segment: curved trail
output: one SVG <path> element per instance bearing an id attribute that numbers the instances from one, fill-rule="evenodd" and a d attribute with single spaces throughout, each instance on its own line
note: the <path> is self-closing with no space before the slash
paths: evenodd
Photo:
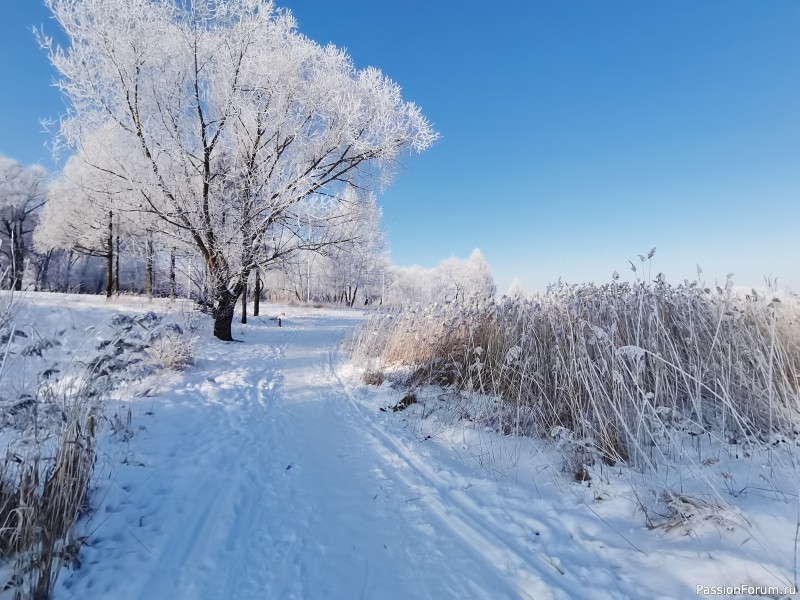
<path id="1" fill-rule="evenodd" d="M 82 553 L 83 569 L 62 574 L 55 597 L 135 599 L 382 598 L 568 598 L 577 593 L 586 598 L 630 597 L 631 588 L 622 576 L 593 569 L 566 572 L 551 554 L 570 557 L 570 549 L 546 544 L 540 534 L 560 526 L 554 510 L 534 519 L 529 496 L 508 492 L 500 499 L 497 483 L 461 463 L 443 461 L 413 439 L 385 431 L 385 414 L 367 408 L 337 374 L 339 342 L 355 323 L 352 313 L 287 316 L 281 329 L 265 318 L 243 330 L 245 344 L 225 344 L 208 339 L 198 351 L 198 363 L 184 374 L 172 378 L 158 396 L 133 403 L 133 437 L 127 442 L 114 435 L 104 446 L 106 462 L 114 467 L 94 493 L 100 504 L 87 528 L 94 533 Z M 560 531 L 552 539 L 571 539 L 584 554 L 592 540 L 576 540 L 577 532 Z M 586 588 L 587 581 L 598 581 L 612 587 Z"/>

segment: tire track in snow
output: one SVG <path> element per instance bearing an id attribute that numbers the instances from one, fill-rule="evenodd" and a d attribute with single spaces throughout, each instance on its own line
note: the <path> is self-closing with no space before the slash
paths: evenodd
<path id="1" fill-rule="evenodd" d="M 392 470 L 384 455 L 378 454 L 360 413 L 353 411 L 330 365 L 332 347 L 342 338 L 342 326 L 325 321 L 309 319 L 309 326 L 299 330 L 284 363 L 282 385 L 275 409 L 275 424 L 285 428 L 272 434 L 277 458 L 293 466 L 276 483 L 276 510 L 284 510 L 284 518 L 295 523 L 293 531 L 297 541 L 286 556 L 275 557 L 279 571 L 262 597 L 327 598 L 487 598 L 520 598 L 520 592 L 508 580 L 464 548 L 460 539 L 450 535 L 444 540 L 428 523 L 428 518 L 390 489 L 399 482 L 381 475 Z M 286 592 L 285 561 L 299 561 L 301 582 Z M 309 339 L 317 339 L 317 345 L 309 350 Z M 291 429 L 284 426 L 291 418 Z"/>
<path id="2" fill-rule="evenodd" d="M 495 535 L 479 507 L 472 504 L 461 494 L 451 492 L 448 496 L 448 507 L 441 496 L 442 490 L 449 490 L 452 486 L 398 440 L 375 425 L 372 420 L 363 416 L 363 410 L 353 395 L 352 391 L 339 376 L 336 368 L 338 350 L 335 346 L 329 350 L 328 367 L 348 401 L 352 413 L 359 415 L 369 434 L 389 462 L 399 461 L 411 468 L 411 473 L 405 474 L 400 470 L 395 470 L 395 474 L 408 488 L 419 492 L 420 498 L 438 522 L 440 533 L 442 528 L 461 539 L 472 551 L 477 560 L 484 563 L 496 572 L 499 578 L 513 581 L 513 589 L 521 598 L 538 599 L 554 598 L 553 589 L 526 556 L 535 553 L 548 569 L 561 570 L 552 560 L 533 549 L 524 550 Z M 452 505 L 456 505 L 457 511 L 452 510 Z"/>
<path id="3" fill-rule="evenodd" d="M 280 512 L 278 497 L 275 490 L 275 482 L 284 477 L 285 472 L 276 460 L 275 448 L 282 444 L 281 426 L 277 425 L 275 411 L 283 385 L 283 375 L 280 370 L 281 363 L 285 358 L 287 342 L 291 329 L 287 327 L 278 332 L 275 337 L 277 351 L 271 361 L 276 367 L 247 388 L 251 409 L 241 424 L 241 431 L 246 441 L 239 454 L 244 464 L 237 467 L 247 485 L 235 498 L 234 517 L 226 527 L 226 554 L 234 560 L 221 558 L 225 568 L 206 583 L 204 597 L 237 599 L 270 597 L 303 598 L 302 567 L 297 549 L 305 544 L 304 537 L 297 531 L 303 529 L 301 522 L 285 523 L 279 518 Z"/>
<path id="4" fill-rule="evenodd" d="M 192 463 L 197 461 L 200 467 L 199 477 L 184 499 L 187 507 L 180 537 L 171 541 L 158 561 L 159 566 L 153 580 L 146 587 L 155 598 L 167 590 L 178 588 L 181 598 L 233 598 L 251 587 L 259 587 L 259 569 L 254 574 L 248 562 L 226 561 L 226 557 L 252 554 L 253 547 L 263 543 L 266 537 L 258 509 L 268 484 L 261 466 L 269 450 L 268 444 L 261 432 L 279 375 L 275 367 L 282 357 L 284 345 L 279 339 L 264 355 L 252 347 L 249 364 L 238 365 L 244 369 L 241 380 L 231 382 L 229 387 L 216 394 L 223 399 L 215 408 L 213 395 L 206 396 L 213 420 L 206 423 L 206 432 L 199 447 L 187 455 L 183 464 L 178 463 L 173 466 L 174 471 L 186 470 L 192 473 Z M 224 381 L 227 374 L 224 370 L 211 379 Z"/>
<path id="5" fill-rule="evenodd" d="M 84 568 L 70 574 L 62 574 L 64 597 L 99 598 L 209 598 L 262 597 L 264 570 L 246 561 L 229 561 L 230 556 L 253 554 L 269 536 L 258 508 L 273 475 L 265 473 L 270 447 L 263 434 L 280 380 L 279 365 L 286 346 L 280 331 L 267 345 L 234 346 L 238 352 L 230 353 L 231 346 L 211 341 L 199 351 L 197 367 L 185 373 L 171 391 L 153 402 L 154 417 L 130 441 L 125 464 L 116 466 L 113 480 L 109 482 L 98 512 L 103 517 L 84 552 Z M 103 576 L 98 569 L 114 573 L 113 577 Z M 111 450 L 119 451 L 118 443 L 112 441 Z"/>
<path id="6" fill-rule="evenodd" d="M 594 539 L 584 539 L 562 525 L 556 512 L 548 506 L 542 512 L 541 519 L 532 517 L 529 505 L 517 506 L 523 499 L 504 496 L 501 503 L 481 505 L 475 499 L 479 491 L 467 492 L 474 482 L 428 456 L 424 456 L 403 437 L 386 431 L 356 398 L 352 389 L 339 375 L 336 368 L 336 348 L 332 348 L 329 357 L 329 367 L 347 398 L 352 411 L 359 415 L 379 451 L 385 454 L 387 462 L 400 465 L 404 468 L 394 470 L 395 476 L 417 496 L 443 528 L 463 540 L 479 559 L 489 563 L 501 577 L 516 582 L 522 598 L 573 598 L 577 589 L 584 598 L 629 598 L 638 596 L 636 584 L 626 580 L 613 565 L 601 566 L 602 574 L 585 563 L 585 556 L 594 554 L 596 543 Z M 554 530 L 548 538 L 572 540 L 569 547 L 548 548 L 557 551 L 558 559 L 548 555 L 537 532 Z M 566 570 L 561 567 L 563 557 L 574 560 Z M 596 587 L 599 579 L 611 583 L 613 587 Z"/>

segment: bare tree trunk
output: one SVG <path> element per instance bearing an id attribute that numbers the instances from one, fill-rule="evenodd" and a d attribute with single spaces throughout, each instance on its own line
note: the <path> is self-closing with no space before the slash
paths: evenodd
<path id="1" fill-rule="evenodd" d="M 248 287 L 245 281 L 242 292 L 241 296 L 242 300 L 242 310 L 241 323 L 246 325 L 247 321 L 247 291 Z"/>
<path id="2" fill-rule="evenodd" d="M 85 257 L 81 261 L 81 267 L 79 273 L 77 277 L 77 283 L 76 287 L 77 293 L 90 293 L 90 289 L 87 283 L 87 274 L 89 262 Z"/>
<path id="3" fill-rule="evenodd" d="M 232 335 L 232 325 L 236 302 L 246 289 L 246 283 L 249 277 L 249 269 L 242 270 L 232 278 L 225 265 L 215 265 L 213 257 L 207 259 L 211 291 L 214 302 L 214 336 L 223 341 L 234 341 Z"/>
<path id="4" fill-rule="evenodd" d="M 70 281 L 72 270 L 75 264 L 74 255 L 73 251 L 69 250 L 67 257 L 64 287 L 64 290 L 61 291 L 70 292 Z"/>
<path id="5" fill-rule="evenodd" d="M 153 271 L 154 247 L 152 237 L 152 235 L 148 237 L 146 248 L 146 265 L 145 288 L 145 292 L 148 298 L 153 298 L 153 293 L 154 282 L 153 279 Z"/>
<path id="6" fill-rule="evenodd" d="M 358 285 L 352 292 L 351 298 L 349 303 L 349 307 L 352 308 L 354 305 L 356 298 L 358 289 Z"/>
<path id="7" fill-rule="evenodd" d="M 49 250 L 44 255 L 40 267 L 37 274 L 37 289 L 40 291 L 47 291 L 49 268 L 51 262 L 54 250 Z"/>
<path id="8" fill-rule="evenodd" d="M 19 222 L 12 225 L 13 229 L 12 238 L 12 270 L 13 284 L 12 286 L 15 291 L 21 291 L 24 268 L 24 245 L 22 237 L 22 224 Z"/>
<path id="9" fill-rule="evenodd" d="M 255 272 L 254 295 L 254 305 L 253 316 L 259 316 L 260 306 L 260 297 L 263 283 L 260 278 L 260 269 L 256 267 Z"/>
<path id="10" fill-rule="evenodd" d="M 232 334 L 232 325 L 234 314 L 235 304 L 244 287 L 241 281 L 235 284 L 232 290 L 227 287 L 224 280 L 217 282 L 215 292 L 216 299 L 214 311 L 214 336 L 223 341 L 234 341 Z"/>
<path id="11" fill-rule="evenodd" d="M 175 252 L 175 248 L 173 247 L 170 254 L 170 263 L 169 282 L 170 280 L 169 291 L 170 299 L 174 300 L 175 296 L 176 286 L 176 276 L 175 267 L 176 261 Z"/>
<path id="12" fill-rule="evenodd" d="M 121 243 L 119 234 L 118 230 L 115 240 L 115 264 L 114 287 L 114 293 L 119 296 L 120 290 L 120 253 Z"/>
<path id="13" fill-rule="evenodd" d="M 111 298 L 113 291 L 113 275 L 114 253 L 113 219 L 113 211 L 109 211 L 108 231 L 108 235 L 106 243 L 107 247 L 106 258 L 106 277 L 105 290 L 107 298 Z"/>
<path id="14" fill-rule="evenodd" d="M 233 341 L 232 334 L 232 322 L 234 314 L 234 309 L 237 298 L 226 289 L 219 292 L 215 308 L 214 336 L 223 341 Z"/>

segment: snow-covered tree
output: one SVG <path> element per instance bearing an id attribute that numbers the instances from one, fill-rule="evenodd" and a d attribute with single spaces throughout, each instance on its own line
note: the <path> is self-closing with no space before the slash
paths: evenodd
<path id="1" fill-rule="evenodd" d="M 493 298 L 496 294 L 496 286 L 489 267 L 479 249 L 475 248 L 467 260 L 464 274 L 465 282 L 464 287 L 466 292 L 465 297 L 470 297 L 479 301 L 484 302 Z"/>
<path id="2" fill-rule="evenodd" d="M 33 236 L 37 250 L 65 249 L 72 250 L 87 256 L 105 256 L 109 250 L 108 243 L 109 229 L 113 224 L 113 214 L 109 218 L 109 212 L 113 212 L 112 196 L 96 188 L 92 190 L 81 182 L 77 167 L 82 165 L 70 159 L 62 176 L 55 180 L 49 191 L 49 202 L 42 212 L 40 222 Z"/>
<path id="3" fill-rule="evenodd" d="M 46 191 L 49 174 L 43 167 L 36 165 L 26 167 L 12 159 L 0 155 L 0 258 L 0 276 L 5 273 L 12 289 L 21 290 L 25 267 L 31 253 L 31 236 L 36 224 L 38 213 L 46 201 Z"/>
<path id="4" fill-rule="evenodd" d="M 353 305 L 359 295 L 366 302 L 380 296 L 379 282 L 383 270 L 389 265 L 385 255 L 385 240 L 382 228 L 382 213 L 373 194 L 364 194 L 354 190 L 346 190 L 342 201 L 328 206 L 324 203 L 300 206 L 305 212 L 297 217 L 295 227 L 286 238 L 299 237 L 301 242 L 292 242 L 298 248 L 278 263 L 273 263 L 268 283 L 273 290 L 290 290 L 290 295 L 299 300 L 337 301 Z M 281 243 L 276 240 L 272 247 L 281 248 Z M 279 267 L 281 275 L 276 275 L 274 267 Z M 330 239 L 338 240 L 335 244 L 328 243 Z"/>
<path id="5" fill-rule="evenodd" d="M 106 261 L 106 295 L 111 296 L 115 261 L 117 273 L 116 286 L 119 290 L 119 253 L 122 240 L 133 242 L 152 239 L 147 233 L 155 228 L 154 218 L 138 209 L 142 199 L 126 180 L 114 175 L 114 170 L 124 154 L 122 148 L 112 146 L 120 141 L 112 129 L 104 128 L 87 137 L 79 152 L 69 158 L 62 173 L 50 187 L 47 204 L 43 210 L 34 235 L 34 241 L 39 251 L 65 250 L 89 257 L 103 257 Z"/>
<path id="6" fill-rule="evenodd" d="M 288 11 L 278 11 L 270 0 L 45 0 L 71 43 L 62 50 L 43 38 L 61 78 L 59 85 L 71 108 L 61 127 L 62 140 L 79 153 L 86 139 L 101 128 L 112 128 L 130 156 L 118 156 L 111 173 L 141 195 L 142 207 L 191 240 L 207 264 L 213 283 L 216 336 L 229 341 L 234 306 L 252 268 L 265 265 L 305 246 L 301 204 L 324 198 L 345 208 L 346 189 L 372 189 L 387 184 L 403 151 L 424 151 L 437 136 L 416 105 L 403 101 L 399 87 L 375 68 L 355 69 L 347 53 L 331 45 L 321 46 L 297 32 L 295 20 Z M 328 237 L 326 245 L 341 241 Z"/>
<path id="7" fill-rule="evenodd" d="M 415 265 L 410 267 L 396 267 L 391 270 L 390 280 L 386 292 L 386 301 L 390 304 L 398 306 L 408 306 L 419 303 L 435 302 L 433 292 L 434 270 L 423 268 Z"/>
<path id="8" fill-rule="evenodd" d="M 523 286 L 521 282 L 518 278 L 514 278 L 511 283 L 505 295 L 506 296 L 513 299 L 518 300 L 522 299 L 526 297 L 526 293 Z"/>
<path id="9" fill-rule="evenodd" d="M 355 303 L 360 290 L 365 302 L 373 297 L 377 289 L 377 283 L 387 262 L 385 255 L 385 238 L 382 228 L 382 213 L 376 202 L 374 197 L 369 197 L 359 208 L 358 219 L 344 222 L 342 226 L 349 230 L 339 234 L 352 240 L 348 243 L 337 246 L 328 258 L 328 287 L 335 290 L 334 294 L 351 307 Z"/>

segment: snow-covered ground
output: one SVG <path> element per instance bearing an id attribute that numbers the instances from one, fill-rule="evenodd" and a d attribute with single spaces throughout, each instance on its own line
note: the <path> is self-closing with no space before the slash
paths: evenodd
<path id="1" fill-rule="evenodd" d="M 697 586 L 792 585 L 798 484 L 787 480 L 783 496 L 762 488 L 758 463 L 708 462 L 708 467 L 734 479 L 741 513 L 685 531 L 647 530 L 632 493 L 631 474 L 610 468 L 589 483 L 576 483 L 564 469 L 557 450 L 539 441 L 511 438 L 436 419 L 436 395 L 399 413 L 378 410 L 399 402 L 404 391 L 363 386 L 340 344 L 363 316 L 357 311 L 265 305 L 263 315 L 233 329 L 241 343 L 223 343 L 209 337 L 210 321 L 201 322 L 195 364 L 182 372 L 156 375 L 131 384 L 108 407 L 118 426 L 107 427 L 101 439 L 92 495 L 93 514 L 79 525 L 90 537 L 81 554 L 82 568 L 61 572 L 55 599 L 266 598 L 696 598 Z M 26 311 L 40 317 L 40 327 L 74 322 L 74 331 L 84 331 L 89 319 L 108 320 L 117 312 L 181 311 L 168 303 L 28 295 Z M 269 318 L 283 312 L 281 328 Z"/>

